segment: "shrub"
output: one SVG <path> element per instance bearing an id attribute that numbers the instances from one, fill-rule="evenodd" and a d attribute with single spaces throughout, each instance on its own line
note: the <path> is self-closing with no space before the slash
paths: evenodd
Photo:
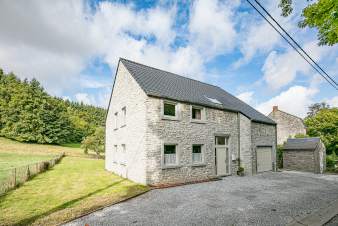
<path id="1" fill-rule="evenodd" d="M 335 157 L 332 155 L 327 155 L 326 160 L 326 165 L 328 169 L 334 169 L 335 167 Z"/>
<path id="2" fill-rule="evenodd" d="M 279 168 L 283 168 L 283 145 L 277 145 L 277 167 Z"/>
<path id="3" fill-rule="evenodd" d="M 244 176 L 244 168 L 243 167 L 239 167 L 237 171 L 237 175 L 242 176 Z"/>

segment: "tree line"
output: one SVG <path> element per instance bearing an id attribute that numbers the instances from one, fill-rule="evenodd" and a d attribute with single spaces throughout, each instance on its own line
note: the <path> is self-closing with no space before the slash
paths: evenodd
<path id="1" fill-rule="evenodd" d="M 14 73 L 5 74 L 0 68 L 0 136 L 5 137 L 19 141 L 24 142 L 55 144 L 70 143 L 79 143 L 87 136 L 94 133 L 97 127 L 104 126 L 105 109 L 66 100 L 49 95 L 36 79 L 29 80 L 20 80 Z"/>

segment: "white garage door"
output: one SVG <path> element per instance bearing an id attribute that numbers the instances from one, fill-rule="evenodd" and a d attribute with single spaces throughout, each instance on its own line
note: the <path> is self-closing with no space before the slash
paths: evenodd
<path id="1" fill-rule="evenodd" d="M 257 172 L 261 172 L 270 171 L 272 170 L 272 148 L 270 147 L 258 147 L 257 150 Z"/>

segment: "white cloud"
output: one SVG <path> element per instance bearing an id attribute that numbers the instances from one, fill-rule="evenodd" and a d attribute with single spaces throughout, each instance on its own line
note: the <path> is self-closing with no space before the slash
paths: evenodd
<path id="1" fill-rule="evenodd" d="M 268 23 L 264 21 L 259 21 L 261 22 L 249 23 L 249 24 L 246 32 L 242 32 L 246 35 L 242 35 L 245 37 L 243 41 L 240 42 L 240 50 L 244 57 L 235 62 L 234 67 L 237 68 L 244 64 L 248 63 L 255 55 L 257 53 L 265 53 L 271 50 L 274 46 L 278 44 L 280 40 L 280 36 Z"/>
<path id="2" fill-rule="evenodd" d="M 253 100 L 253 96 L 254 92 L 250 91 L 246 92 L 244 92 L 236 96 L 236 97 L 245 102 L 248 104 L 250 104 Z"/>
<path id="3" fill-rule="evenodd" d="M 83 73 L 90 61 L 96 58 L 102 59 L 114 70 L 119 57 L 123 57 L 192 77 L 203 79 L 204 67 L 205 63 L 216 55 L 233 49 L 236 33 L 232 19 L 234 8 L 238 6 L 239 1 L 198 1 L 192 4 L 190 21 L 188 23 L 187 45 L 177 48 L 171 46 L 177 36 L 174 27 L 176 12 L 176 4 L 170 8 L 164 8 L 160 6 L 137 11 L 132 4 L 124 4 L 108 2 L 99 2 L 95 10 L 89 7 L 86 1 L 78 0 L 43 1 L 33 0 L 24 2 L 6 1 L 0 1 L 0 66 L 6 71 L 12 71 L 22 78 L 37 78 L 50 94 L 62 96 L 64 92 L 82 93 L 84 88 L 101 88 L 106 86 L 105 82 L 97 81 L 93 78 L 89 79 Z"/>
<path id="4" fill-rule="evenodd" d="M 263 77 L 266 83 L 273 89 L 278 89 L 282 87 L 291 83 L 296 77 L 300 73 L 304 74 L 308 74 L 311 70 L 311 66 L 294 50 L 290 48 L 284 53 L 280 53 L 280 54 L 275 51 L 273 51 L 268 55 L 262 68 L 263 73 Z M 311 42 L 306 44 L 305 44 L 304 48 L 306 51 L 310 50 L 313 60 L 317 61 L 328 51 L 328 47 L 319 47 L 316 42 Z"/>
<path id="5" fill-rule="evenodd" d="M 193 3 L 189 26 L 189 30 L 191 34 L 192 45 L 201 51 L 205 56 L 212 57 L 218 54 L 231 50 L 235 47 L 235 39 L 237 34 L 234 26 L 235 24 L 233 19 L 234 15 L 234 8 L 237 7 L 240 2 L 238 1 L 227 1 L 223 2 L 215 0 L 205 1 L 200 0 Z"/>
<path id="6" fill-rule="evenodd" d="M 332 107 L 338 107 L 338 96 L 335 96 L 331 98 L 327 98 L 323 100 L 325 102 L 331 106 Z"/>
<path id="7" fill-rule="evenodd" d="M 309 106 L 314 102 L 313 99 L 314 95 L 319 91 L 314 88 L 309 88 L 302 86 L 293 86 L 287 90 L 282 92 L 278 95 L 265 102 L 262 103 L 257 106 L 256 105 L 256 109 L 264 114 L 269 114 L 272 110 L 272 106 L 278 106 L 280 110 L 293 114 L 300 117 L 305 117 Z"/>
<path id="8" fill-rule="evenodd" d="M 76 101 L 81 102 L 84 104 L 91 105 L 89 104 L 94 104 L 94 100 L 93 99 L 89 94 L 85 93 L 76 93 L 75 95 Z"/>

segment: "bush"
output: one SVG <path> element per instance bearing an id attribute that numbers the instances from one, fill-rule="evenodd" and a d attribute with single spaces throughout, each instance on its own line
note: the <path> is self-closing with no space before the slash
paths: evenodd
<path id="1" fill-rule="evenodd" d="M 237 173 L 237 175 L 242 176 L 244 176 L 244 168 L 243 167 L 239 167 Z"/>
<path id="2" fill-rule="evenodd" d="M 100 157 L 100 153 L 104 153 L 104 140 L 105 132 L 103 127 L 98 127 L 92 135 L 86 137 L 82 142 L 81 148 L 85 149 L 84 150 L 84 153 L 87 154 L 89 149 L 95 152 L 98 157 Z"/>
<path id="3" fill-rule="evenodd" d="M 335 154 L 330 154 L 332 155 L 327 155 L 326 160 L 326 165 L 328 170 L 333 169 L 335 169 L 335 165 L 336 161 L 337 158 Z"/>
<path id="4" fill-rule="evenodd" d="M 277 166 L 279 169 L 283 168 L 283 145 L 277 145 Z"/>

